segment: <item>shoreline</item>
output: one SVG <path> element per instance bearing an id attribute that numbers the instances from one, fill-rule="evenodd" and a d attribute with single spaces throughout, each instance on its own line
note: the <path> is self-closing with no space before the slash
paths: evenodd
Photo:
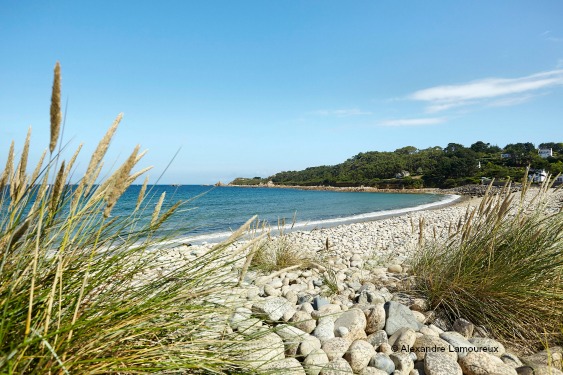
<path id="1" fill-rule="evenodd" d="M 225 187 L 255 188 L 268 188 L 291 189 L 301 190 L 318 191 L 354 192 L 365 192 L 388 193 L 415 194 L 422 194 L 426 193 L 439 194 L 450 194 L 449 192 L 443 189 L 435 188 L 403 189 L 383 189 L 366 186 L 352 187 L 354 186 L 347 187 L 325 186 L 320 185 L 312 186 L 290 185 L 263 184 L 261 185 L 244 185 L 228 184 L 220 186 Z"/>
<path id="2" fill-rule="evenodd" d="M 470 197 L 457 194 L 450 194 L 443 193 L 439 195 L 449 196 L 439 201 L 416 206 L 390 210 L 378 211 L 338 218 L 323 219 L 311 221 L 305 221 L 292 224 L 288 222 L 282 230 L 284 234 L 288 234 L 299 232 L 310 232 L 361 223 L 366 223 L 386 220 L 391 218 L 404 216 L 412 213 L 443 209 L 452 206 L 460 205 L 472 198 Z M 220 232 L 198 235 L 177 240 L 180 243 L 188 243 L 192 246 L 201 247 L 199 246 L 209 247 L 219 243 L 230 236 L 233 231 Z M 279 235 L 279 229 L 272 228 L 271 232 L 275 238 Z M 419 192 L 419 194 L 438 194 L 427 189 L 425 193 Z"/>

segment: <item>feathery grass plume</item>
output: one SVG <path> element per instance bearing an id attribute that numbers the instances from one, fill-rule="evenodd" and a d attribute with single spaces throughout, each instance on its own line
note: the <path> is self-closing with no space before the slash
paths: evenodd
<path id="1" fill-rule="evenodd" d="M 50 202 L 49 207 L 51 215 L 54 215 L 57 211 L 58 206 L 61 202 L 60 197 L 64 186 L 66 181 L 64 180 L 65 174 L 65 161 L 63 161 L 61 165 L 58 173 L 56 177 L 54 185 L 52 189 L 51 199 Z"/>
<path id="2" fill-rule="evenodd" d="M 77 149 L 69 161 L 67 166 L 65 172 L 63 180 L 66 181 L 67 181 L 68 178 L 76 160 L 81 150 L 83 145 L 81 144 L 80 143 Z"/>
<path id="3" fill-rule="evenodd" d="M 41 170 L 42 169 L 44 160 L 46 156 L 46 149 L 42 154 L 31 176 L 30 183 L 31 184 L 36 184 L 37 179 Z"/>
<path id="4" fill-rule="evenodd" d="M 138 144 L 132 153 L 128 158 L 110 179 L 113 183 L 107 192 L 105 197 L 106 205 L 104 212 L 104 217 L 108 217 L 120 196 L 122 195 L 132 182 L 129 178 L 131 170 L 135 165 L 137 161 L 137 155 L 140 147 Z"/>
<path id="5" fill-rule="evenodd" d="M 139 158 L 138 148 L 117 171 L 101 181 L 94 194 L 83 195 L 89 179 L 95 182 L 103 161 L 96 156 L 89 172 L 81 182 L 82 187 L 65 190 L 76 152 L 71 161 L 59 164 L 55 159 L 65 160 L 64 149 L 57 158 L 51 158 L 35 179 L 42 185 L 23 189 L 21 199 L 14 203 L 6 193 L 0 194 L 0 345 L 0 373 L 31 374 L 174 373 L 252 374 L 257 372 L 240 359 L 249 349 L 243 349 L 245 342 L 253 337 L 230 329 L 228 318 L 234 311 L 238 299 L 233 299 L 232 291 L 236 284 L 232 269 L 243 262 L 247 250 L 246 245 L 234 248 L 229 246 L 246 232 L 251 220 L 226 241 L 195 257 L 170 247 L 170 238 L 155 230 L 179 207 L 180 201 L 163 214 L 159 214 L 156 225 L 151 226 L 149 220 L 138 220 L 142 212 L 136 211 L 107 220 L 101 214 L 107 201 L 127 187 L 131 180 L 131 168 Z M 5 183 L 28 181 L 20 173 L 21 168 L 13 168 L 13 146 L 10 161 L 3 173 Z M 47 182 L 56 175 L 53 191 L 63 189 L 62 195 L 47 189 Z M 59 214 L 49 218 L 51 199 Z"/>
<path id="6" fill-rule="evenodd" d="M 84 192 L 84 196 L 88 194 L 91 187 L 93 185 L 97 178 L 101 169 L 99 167 L 106 153 L 112 138 L 124 114 L 120 113 L 114 121 L 100 142 L 92 155 L 85 174 L 77 188 L 78 194 L 74 196 L 80 196 L 80 193 Z"/>
<path id="7" fill-rule="evenodd" d="M 0 192 L 2 192 L 4 187 L 5 187 L 11 177 L 13 172 L 14 152 L 14 141 L 12 141 L 10 147 L 5 167 L 1 177 L 0 178 Z"/>
<path id="8" fill-rule="evenodd" d="M 12 198 L 13 202 L 11 203 L 16 204 L 20 200 L 24 192 L 27 187 L 26 178 L 26 173 L 29 151 L 30 140 L 31 134 L 31 127 L 29 127 L 20 160 L 14 172 L 14 177 L 10 186 L 10 194 Z"/>
<path id="9" fill-rule="evenodd" d="M 141 188 L 138 196 L 135 210 L 138 210 L 144 198 L 145 193 L 147 188 L 149 178 L 146 176 L 143 184 Z"/>
<path id="10" fill-rule="evenodd" d="M 478 207 L 468 209 L 465 220 L 447 240 L 435 240 L 426 244 L 413 261 L 413 271 L 416 276 L 416 289 L 430 301 L 433 308 L 443 312 L 451 319 L 462 317 L 485 327 L 497 338 L 529 350 L 535 350 L 541 347 L 538 337 L 543 337 L 552 343 L 563 343 L 563 334 L 553 329 L 563 320 L 563 250 L 563 212 L 554 213 L 547 210 L 547 201 L 554 192 L 548 188 L 552 183 L 545 182 L 543 186 L 535 191 L 529 190 L 530 183 L 523 179 L 519 203 L 513 201 L 515 195 L 510 194 L 511 184 L 505 185 L 499 194 L 486 193 Z"/>
<path id="11" fill-rule="evenodd" d="M 156 205 L 152 214 L 151 222 L 151 226 L 152 226 L 157 222 L 158 216 L 160 212 L 164 199 L 166 195 L 166 192 L 163 192 L 160 197 L 159 200 Z"/>
<path id="12" fill-rule="evenodd" d="M 61 78 L 60 73 L 60 66 L 59 62 L 57 62 L 54 69 L 54 78 L 53 82 L 52 91 L 50 113 L 50 141 L 49 148 L 51 155 L 56 147 L 60 131 L 60 127 L 62 119 L 61 108 L 61 93 L 60 82 Z"/>

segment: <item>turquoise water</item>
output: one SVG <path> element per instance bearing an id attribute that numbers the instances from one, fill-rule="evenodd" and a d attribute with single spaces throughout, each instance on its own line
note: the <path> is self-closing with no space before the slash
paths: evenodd
<path id="1" fill-rule="evenodd" d="M 295 216 L 294 229 L 312 229 L 316 227 L 325 227 L 350 222 L 372 220 L 380 217 L 443 204 L 455 199 L 455 196 L 432 194 L 416 194 L 314 191 L 292 189 L 264 188 L 216 187 L 193 185 L 178 186 L 159 185 L 152 188 L 149 205 L 154 205 L 162 192 L 166 192 L 166 199 L 162 212 L 179 200 L 192 200 L 175 215 L 170 220 L 163 229 L 171 233 L 181 241 L 190 243 L 213 242 L 226 237 L 230 231 L 236 229 L 254 215 L 258 215 L 260 220 L 267 220 L 275 229 L 279 219 L 291 224 Z M 135 207 L 140 186 L 131 186 L 118 203 L 111 215 L 124 215 Z M 150 220 L 151 212 L 147 212 L 145 220 Z"/>

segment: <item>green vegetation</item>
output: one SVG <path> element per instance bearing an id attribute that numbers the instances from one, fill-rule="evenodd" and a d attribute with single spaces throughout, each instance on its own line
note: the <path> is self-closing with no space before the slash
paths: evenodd
<path id="1" fill-rule="evenodd" d="M 468 212 L 464 222 L 443 241 L 436 241 L 425 245 L 413 264 L 413 272 L 416 276 L 416 290 L 429 299 L 431 305 L 453 320 L 458 317 L 467 319 L 478 325 L 483 325 L 497 338 L 531 349 L 540 349 L 546 344 L 562 344 L 561 324 L 563 316 L 563 212 L 551 213 L 546 212 L 545 198 L 549 185 L 545 183 L 531 201 L 524 198 L 529 185 L 524 179 L 520 204 L 513 204 L 508 185 L 500 195 L 487 194 L 478 208 Z"/>
<path id="2" fill-rule="evenodd" d="M 553 175 L 563 173 L 563 143 L 548 142 L 537 146 L 541 149 L 552 149 L 553 156 L 544 158 L 540 157 L 537 148 L 531 143 L 508 144 L 503 148 L 479 141 L 468 147 L 453 142 L 444 147 L 433 147 L 420 150 L 412 146 L 403 147 L 392 152 L 380 152 L 374 151 L 361 153 L 338 165 L 311 167 L 301 171 L 291 171 L 281 172 L 264 179 L 256 177 L 252 179 L 239 178 L 231 183 L 239 185 L 253 185 L 266 184 L 269 180 L 278 185 L 321 186 L 371 186 L 381 188 L 405 188 L 438 187 L 447 188 L 474 183 L 480 183 L 482 177 L 487 178 L 520 180 L 526 172 L 527 167 L 540 170 L 544 169 Z"/>
<path id="3" fill-rule="evenodd" d="M 282 220 L 278 225 L 278 233 L 277 237 L 271 237 L 270 233 L 270 229 L 267 230 L 268 234 L 266 237 L 258 241 L 249 255 L 250 263 L 251 267 L 267 273 L 284 269 L 289 267 L 302 268 L 307 267 L 311 261 L 310 257 L 295 245 L 289 237 L 284 233 L 285 221 Z M 264 226 L 262 230 L 266 230 Z"/>
<path id="4" fill-rule="evenodd" d="M 56 150 L 61 121 L 60 104 L 60 71 L 57 63 L 51 110 L 50 158 L 40 160 L 31 175 L 26 174 L 31 132 L 29 132 L 17 165 L 14 144 L 10 147 L 6 166 L 0 175 L 0 373 L 19 374 L 137 373 L 177 371 L 181 369 L 188 373 L 251 373 L 240 360 L 236 343 L 246 338 L 224 330 L 230 310 L 223 298 L 235 286 L 228 267 L 243 255 L 225 252 L 226 247 L 247 228 L 238 232 L 229 240 L 191 262 L 172 257 L 162 244 L 158 229 L 182 203 L 173 204 L 166 212 L 161 212 L 164 197 L 156 199 L 142 189 L 136 209 L 125 217 L 111 216 L 112 208 L 128 186 L 148 169 L 132 172 L 143 154 L 136 148 L 122 165 L 102 181 L 97 181 L 104 156 L 121 117 L 117 118 L 92 155 L 86 172 L 76 185 L 70 185 L 70 177 L 74 172 L 73 166 L 80 148 L 66 161 L 60 149 Z M 142 226 L 137 219 L 147 210 L 152 211 L 152 221 Z"/>

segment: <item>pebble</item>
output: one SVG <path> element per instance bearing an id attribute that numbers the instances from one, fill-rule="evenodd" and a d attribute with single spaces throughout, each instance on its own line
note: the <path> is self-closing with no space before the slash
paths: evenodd
<path id="1" fill-rule="evenodd" d="M 329 362 L 327 355 L 320 349 L 316 349 L 311 352 L 303 361 L 303 366 L 305 371 L 307 375 L 319 375 L 321 371 Z"/>
<path id="2" fill-rule="evenodd" d="M 426 375 L 462 375 L 462 370 L 455 359 L 445 353 L 428 353 L 424 361 L 424 371 Z"/>
<path id="3" fill-rule="evenodd" d="M 344 358 L 338 358 L 330 362 L 321 370 L 320 375 L 352 375 L 353 371 L 349 364 Z"/>
<path id="4" fill-rule="evenodd" d="M 419 324 L 409 308 L 395 301 L 391 301 L 384 304 L 387 318 L 385 326 L 385 330 L 389 336 L 393 335 L 396 331 L 403 327 L 407 327 L 417 331 L 420 329 Z"/>
<path id="5" fill-rule="evenodd" d="M 383 353 L 376 353 L 371 359 L 369 363 L 369 367 L 370 366 L 383 371 L 387 374 L 391 374 L 395 369 L 395 365 L 392 359 L 387 354 Z"/>
<path id="6" fill-rule="evenodd" d="M 371 344 L 366 341 L 362 340 L 355 340 L 350 346 L 344 357 L 349 363 L 353 371 L 356 373 L 360 372 L 363 369 L 368 366 L 372 357 L 376 354 L 375 350 Z"/>
<path id="7" fill-rule="evenodd" d="M 482 352 L 471 352 L 459 359 L 459 363 L 465 375 L 488 375 L 492 374 L 497 375 L 518 375 L 515 369 L 507 365 L 499 358 L 490 354 Z"/>

